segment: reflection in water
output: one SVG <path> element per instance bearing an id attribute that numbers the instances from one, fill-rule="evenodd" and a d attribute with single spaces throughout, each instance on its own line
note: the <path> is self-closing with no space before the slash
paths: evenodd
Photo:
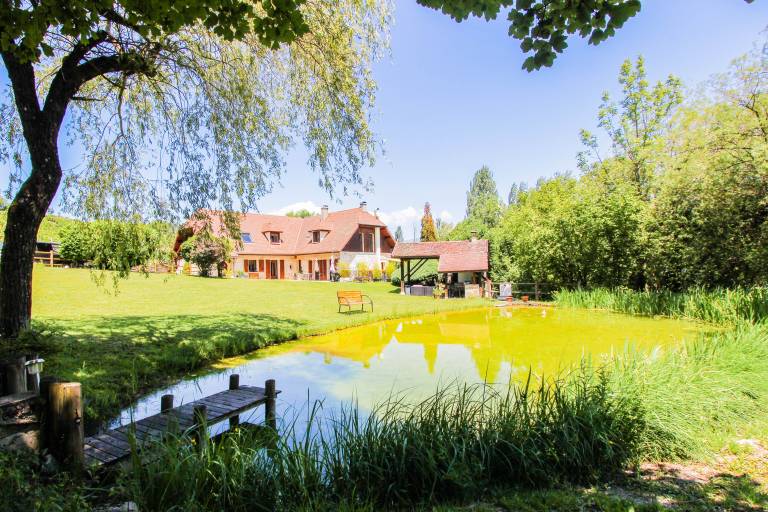
<path id="1" fill-rule="evenodd" d="M 136 419 L 159 412 L 160 395 L 173 392 L 177 402 L 186 402 L 227 388 L 228 374 L 239 373 L 243 384 L 261 385 L 265 379 L 275 378 L 282 393 L 280 397 L 281 413 L 291 416 L 316 399 L 324 400 L 326 409 L 354 399 L 364 410 L 392 394 L 400 394 L 414 401 L 431 395 L 441 383 L 458 382 L 475 383 L 483 381 L 504 384 L 527 377 L 529 370 L 538 375 L 552 375 L 579 361 L 584 354 L 598 359 L 629 349 L 648 350 L 693 338 L 702 330 L 700 325 L 675 320 L 642 318 L 597 311 L 530 308 L 490 308 L 382 322 L 299 340 L 259 351 L 248 357 L 225 361 L 220 365 L 224 370 L 186 381 L 142 399 L 133 411 Z M 130 414 L 127 410 L 121 419 L 128 420 Z"/>

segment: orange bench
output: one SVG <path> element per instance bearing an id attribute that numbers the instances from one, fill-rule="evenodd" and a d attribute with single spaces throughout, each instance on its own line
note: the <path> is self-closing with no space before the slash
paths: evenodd
<path id="1" fill-rule="evenodd" d="M 340 314 L 343 306 L 347 307 L 349 312 L 352 308 L 350 307 L 360 305 L 362 310 L 363 312 L 366 304 L 370 305 L 370 310 L 373 311 L 373 304 L 371 299 L 366 295 L 362 294 L 362 292 L 358 290 L 351 290 L 349 291 L 337 291 L 337 297 L 339 308 L 339 312 Z"/>

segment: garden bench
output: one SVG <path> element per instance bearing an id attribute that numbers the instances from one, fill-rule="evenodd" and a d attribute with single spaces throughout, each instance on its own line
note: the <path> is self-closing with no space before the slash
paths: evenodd
<path id="1" fill-rule="evenodd" d="M 337 292 L 337 297 L 339 308 L 339 314 L 343 306 L 346 306 L 350 312 L 352 308 L 350 307 L 360 305 L 361 307 L 361 311 L 364 311 L 365 304 L 369 304 L 371 311 L 373 311 L 373 303 L 369 296 L 362 294 L 360 290 L 342 291 L 341 290 Z"/>

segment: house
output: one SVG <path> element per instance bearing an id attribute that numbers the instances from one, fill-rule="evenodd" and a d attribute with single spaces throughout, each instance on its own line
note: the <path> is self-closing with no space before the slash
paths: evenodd
<path id="1" fill-rule="evenodd" d="M 244 273 L 255 279 L 288 279 L 329 280 L 332 273 L 338 269 L 340 261 L 346 263 L 353 272 L 362 261 L 371 269 L 377 267 L 383 270 L 390 259 L 395 242 L 387 227 L 376 214 L 368 212 L 366 203 L 362 202 L 358 208 L 330 212 L 328 206 L 322 206 L 320 214 L 304 218 L 249 213 L 241 215 L 240 224 L 241 239 L 235 248 L 227 265 L 233 269 L 233 275 Z M 174 247 L 176 252 L 187 237 L 191 236 L 199 222 L 189 221 L 178 233 Z M 221 216 L 214 213 L 210 218 L 214 231 L 221 232 Z"/>

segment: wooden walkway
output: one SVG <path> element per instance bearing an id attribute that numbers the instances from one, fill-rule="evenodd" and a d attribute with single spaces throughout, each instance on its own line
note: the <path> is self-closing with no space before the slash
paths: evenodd
<path id="1" fill-rule="evenodd" d="M 274 421 L 274 396 L 280 392 L 274 390 L 274 381 L 272 381 L 272 390 L 259 387 L 234 385 L 235 389 L 230 389 L 183 405 L 98 435 L 85 438 L 84 443 L 85 466 L 104 466 L 113 464 L 129 456 L 131 452 L 129 436 L 133 433 L 138 447 L 146 442 L 158 439 L 167 431 L 185 432 L 197 426 L 195 412 L 201 410 L 201 406 L 205 407 L 206 424 L 209 426 L 237 416 L 261 404 L 266 404 L 267 412 L 267 422 Z M 274 393 L 270 399 L 270 391 Z"/>

